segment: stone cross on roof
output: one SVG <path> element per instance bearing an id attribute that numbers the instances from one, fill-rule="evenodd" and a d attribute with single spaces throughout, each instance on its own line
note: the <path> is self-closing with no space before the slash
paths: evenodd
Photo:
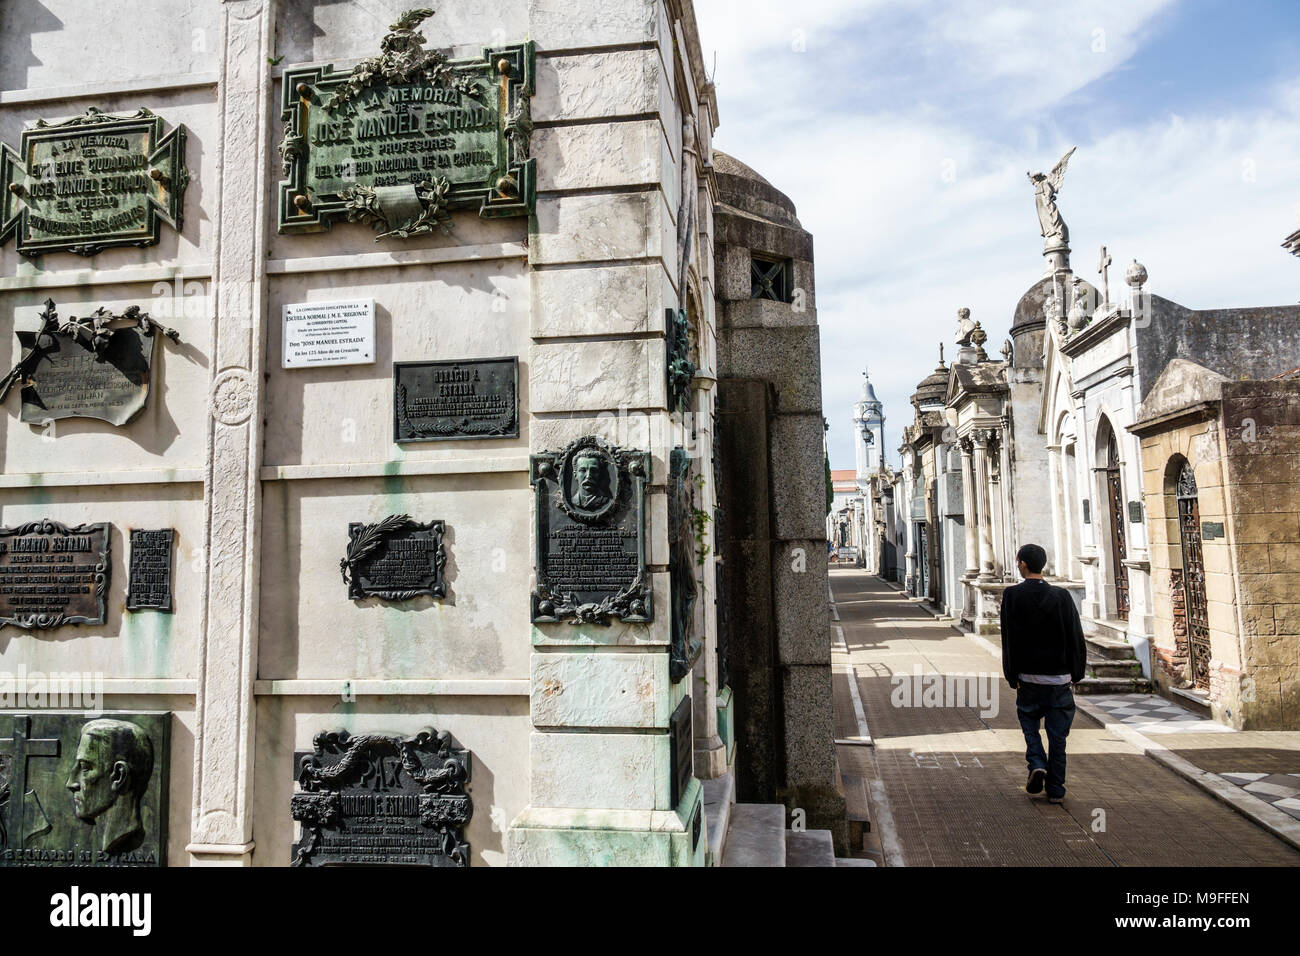
<path id="1" fill-rule="evenodd" d="M 1108 284 L 1108 267 L 1112 262 L 1112 258 L 1108 253 L 1105 245 L 1101 245 L 1098 273 L 1102 276 L 1102 306 L 1109 305 Z"/>

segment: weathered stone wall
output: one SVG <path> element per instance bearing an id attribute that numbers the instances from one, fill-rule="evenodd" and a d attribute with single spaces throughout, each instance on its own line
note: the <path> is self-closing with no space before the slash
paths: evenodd
<path id="1" fill-rule="evenodd" d="M 1300 305 L 1202 310 L 1193 310 L 1157 295 L 1150 295 L 1146 314 L 1139 313 L 1135 322 L 1136 329 L 1138 376 L 1143 399 L 1172 358 L 1187 359 L 1234 379 L 1266 379 L 1300 365 Z"/>
<path id="2" fill-rule="evenodd" d="M 1153 679 L 1164 692 L 1175 686 L 1190 686 L 1186 615 L 1181 586 L 1184 569 L 1175 487 L 1179 460 L 1186 459 L 1194 468 L 1199 494 L 1200 522 L 1225 522 L 1227 518 L 1218 424 L 1213 417 L 1202 416 L 1172 423 L 1167 429 L 1142 434 L 1142 454 L 1145 503 L 1149 531 L 1153 611 Z M 1210 672 L 1239 670 L 1238 634 L 1235 587 L 1231 571 L 1232 554 L 1227 537 L 1202 542 L 1207 618 L 1209 625 L 1211 651 Z M 1221 693 L 1212 695 L 1211 702 L 1217 717 L 1231 722 L 1225 711 L 1239 709 Z"/>
<path id="3" fill-rule="evenodd" d="M 1252 729 L 1293 729 L 1300 724 L 1300 379 L 1275 381 L 1243 381 L 1224 383 L 1221 411 L 1226 457 L 1229 508 L 1240 603 L 1242 669 L 1246 682 L 1240 690 L 1241 726 Z"/>
<path id="4" fill-rule="evenodd" d="M 690 4 L 678 1 L 444 0 L 421 28 L 431 47 L 467 58 L 494 44 L 537 43 L 532 149 L 540 173 L 535 217 L 488 219 L 458 211 L 451 234 L 378 242 L 365 226 L 340 222 L 323 234 L 275 233 L 281 77 L 292 67 L 331 62 L 341 72 L 370 55 L 411 0 L 233 0 L 183 5 L 156 0 L 110 5 L 97 17 L 79 0 L 0 5 L 0 138 L 16 147 L 22 128 L 99 109 L 120 114 L 145 106 L 187 131 L 184 225 L 153 246 L 21 259 L 11 241 L 0 248 L 0 364 L 17 358 L 13 329 L 31 328 L 46 296 L 66 315 L 138 304 L 182 335 L 159 346 L 147 410 L 124 427 L 73 419 L 48 432 L 17 422 L 15 394 L 0 422 L 0 523 L 111 521 L 113 596 L 104 626 L 0 634 L 0 669 L 98 671 L 106 677 L 107 709 L 172 710 L 169 862 L 289 863 L 294 756 L 321 730 L 416 732 L 433 723 L 473 753 L 472 863 L 505 863 L 512 821 L 518 862 L 700 862 L 704 846 L 688 832 L 699 785 L 671 806 L 668 715 L 684 694 L 708 685 L 708 674 L 670 682 L 666 478 L 671 447 L 692 441 L 702 480 L 698 508 L 712 511 L 712 383 L 715 378 L 712 191 L 707 172 L 716 117 Z M 576 628 L 528 624 L 533 501 L 528 457 L 591 433 L 653 453 L 645 535 L 657 609 L 653 625 Z M 520 437 L 400 446 L 393 443 L 393 361 L 519 356 Z M 350 601 L 338 575 L 349 523 L 400 513 L 448 522 L 447 598 L 390 605 Z M 282 370 L 281 307 L 288 303 L 368 298 L 376 301 L 376 361 L 370 365 Z M 175 614 L 124 612 L 128 527 L 176 528 Z M 696 375 L 691 423 L 673 420 L 666 405 L 664 315 L 692 300 Z M 700 569 L 700 631 L 713 640 L 712 564 Z M 683 208 L 695 209 L 684 274 L 678 268 Z M 214 417 L 214 396 L 232 384 L 238 415 Z M 695 721 L 705 747 L 717 722 Z M 779 440 L 802 447 L 785 424 Z"/>
<path id="5" fill-rule="evenodd" d="M 1154 676 L 1160 687 L 1183 686 L 1190 674 L 1189 612 L 1181 585 L 1188 570 L 1184 565 L 1174 481 L 1183 458 L 1195 468 L 1200 527 L 1221 522 L 1225 536 L 1201 540 L 1210 637 L 1209 698 L 1215 718 L 1241 729 L 1289 729 L 1300 719 L 1300 474 L 1300 379 L 1269 381 L 1223 381 L 1215 386 L 1215 400 L 1198 402 L 1190 395 L 1185 409 L 1173 409 L 1165 423 L 1139 424 L 1151 550 L 1154 612 Z M 1169 373 L 1161 379 L 1161 389 L 1173 389 L 1179 380 Z"/>
<path id="6" fill-rule="evenodd" d="M 725 464 L 719 491 L 724 517 L 724 570 L 728 583 L 733 685 L 737 709 L 738 797 L 747 802 L 780 801 L 808 812 L 808 827 L 832 829 L 841 848 L 847 839 L 843 799 L 836 787 L 831 707 L 820 354 L 816 320 L 811 235 L 801 228 L 789 200 L 752 170 L 724 154 L 715 154 L 720 202 L 715 211 L 719 310 L 718 365 L 721 394 L 719 440 Z M 751 298 L 752 255 L 790 260 L 793 290 L 790 303 Z M 763 458 L 765 469 L 747 469 L 736 453 Z M 775 624 L 770 634 L 762 624 L 769 601 Z M 759 494 L 749 484 L 765 472 L 767 487 Z M 765 502 L 768 515 L 745 515 L 757 502 Z M 765 738 L 776 737 L 770 752 Z"/>

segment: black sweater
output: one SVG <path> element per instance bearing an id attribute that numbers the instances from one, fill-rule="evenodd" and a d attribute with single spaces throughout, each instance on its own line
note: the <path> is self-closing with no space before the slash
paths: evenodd
<path id="1" fill-rule="evenodd" d="M 1086 650 L 1081 622 L 1073 600 L 1067 590 L 1047 584 L 1043 579 L 1028 579 L 1004 591 L 1001 609 L 1001 633 L 1004 676 L 1012 687 L 1018 686 L 1020 674 L 1059 675 L 1068 673 L 1075 684 L 1085 676 Z"/>

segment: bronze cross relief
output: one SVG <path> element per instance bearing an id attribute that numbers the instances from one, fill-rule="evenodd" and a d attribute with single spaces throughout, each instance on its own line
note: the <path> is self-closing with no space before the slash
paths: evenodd
<path id="1" fill-rule="evenodd" d="M 6 848 L 21 851 L 24 838 L 24 806 L 27 793 L 27 760 L 32 757 L 58 757 L 60 753 L 60 740 L 56 738 L 32 739 L 30 735 L 30 716 L 14 716 L 10 738 L 0 738 L 0 754 L 12 757 L 9 809 L 6 831 Z"/>

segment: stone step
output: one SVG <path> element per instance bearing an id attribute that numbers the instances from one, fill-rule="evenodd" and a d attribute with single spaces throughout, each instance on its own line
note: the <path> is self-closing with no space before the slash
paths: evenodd
<path id="1" fill-rule="evenodd" d="M 877 867 L 878 865 L 876 861 L 870 859 L 856 858 L 846 858 L 836 857 L 834 864 L 837 867 Z"/>
<path id="2" fill-rule="evenodd" d="M 871 825 L 869 801 L 865 781 L 860 775 L 849 773 L 841 776 L 842 788 L 846 803 L 846 818 L 848 822 L 849 846 L 850 852 L 859 850 L 863 848 L 866 833 L 870 831 Z"/>
<path id="3" fill-rule="evenodd" d="M 1097 634 L 1084 637 L 1089 652 L 1088 657 L 1121 660 L 1137 660 L 1132 645 L 1125 641 Z"/>
<path id="4" fill-rule="evenodd" d="M 1131 678 L 1123 677 L 1095 677 L 1089 676 L 1075 686 L 1075 693 L 1088 695 L 1107 694 L 1145 693 L 1151 692 L 1151 682 L 1139 676 Z"/>
<path id="5" fill-rule="evenodd" d="M 1209 702 L 1208 692 L 1201 690 L 1169 687 L 1170 695 L 1174 702 L 1187 708 L 1198 716 L 1212 719 L 1212 709 Z"/>
<path id="6" fill-rule="evenodd" d="M 702 781 L 704 809 L 707 837 L 706 866 L 719 866 L 725 850 L 725 843 L 735 797 L 734 786 L 734 774 L 726 773 L 719 777 Z"/>
<path id="7" fill-rule="evenodd" d="M 786 867 L 834 867 L 836 863 L 832 834 L 829 830 L 815 830 L 795 831 L 787 830 L 785 834 L 786 856 Z"/>
<path id="8" fill-rule="evenodd" d="M 729 825 L 724 842 L 721 866 L 726 867 L 786 867 L 785 808 L 782 804 L 758 804 L 736 803 L 731 808 Z"/>
<path id="9" fill-rule="evenodd" d="M 1087 675 L 1095 677 L 1114 677 L 1134 679 L 1142 677 L 1141 664 L 1135 659 L 1131 660 L 1109 659 L 1088 659 L 1087 664 Z"/>

